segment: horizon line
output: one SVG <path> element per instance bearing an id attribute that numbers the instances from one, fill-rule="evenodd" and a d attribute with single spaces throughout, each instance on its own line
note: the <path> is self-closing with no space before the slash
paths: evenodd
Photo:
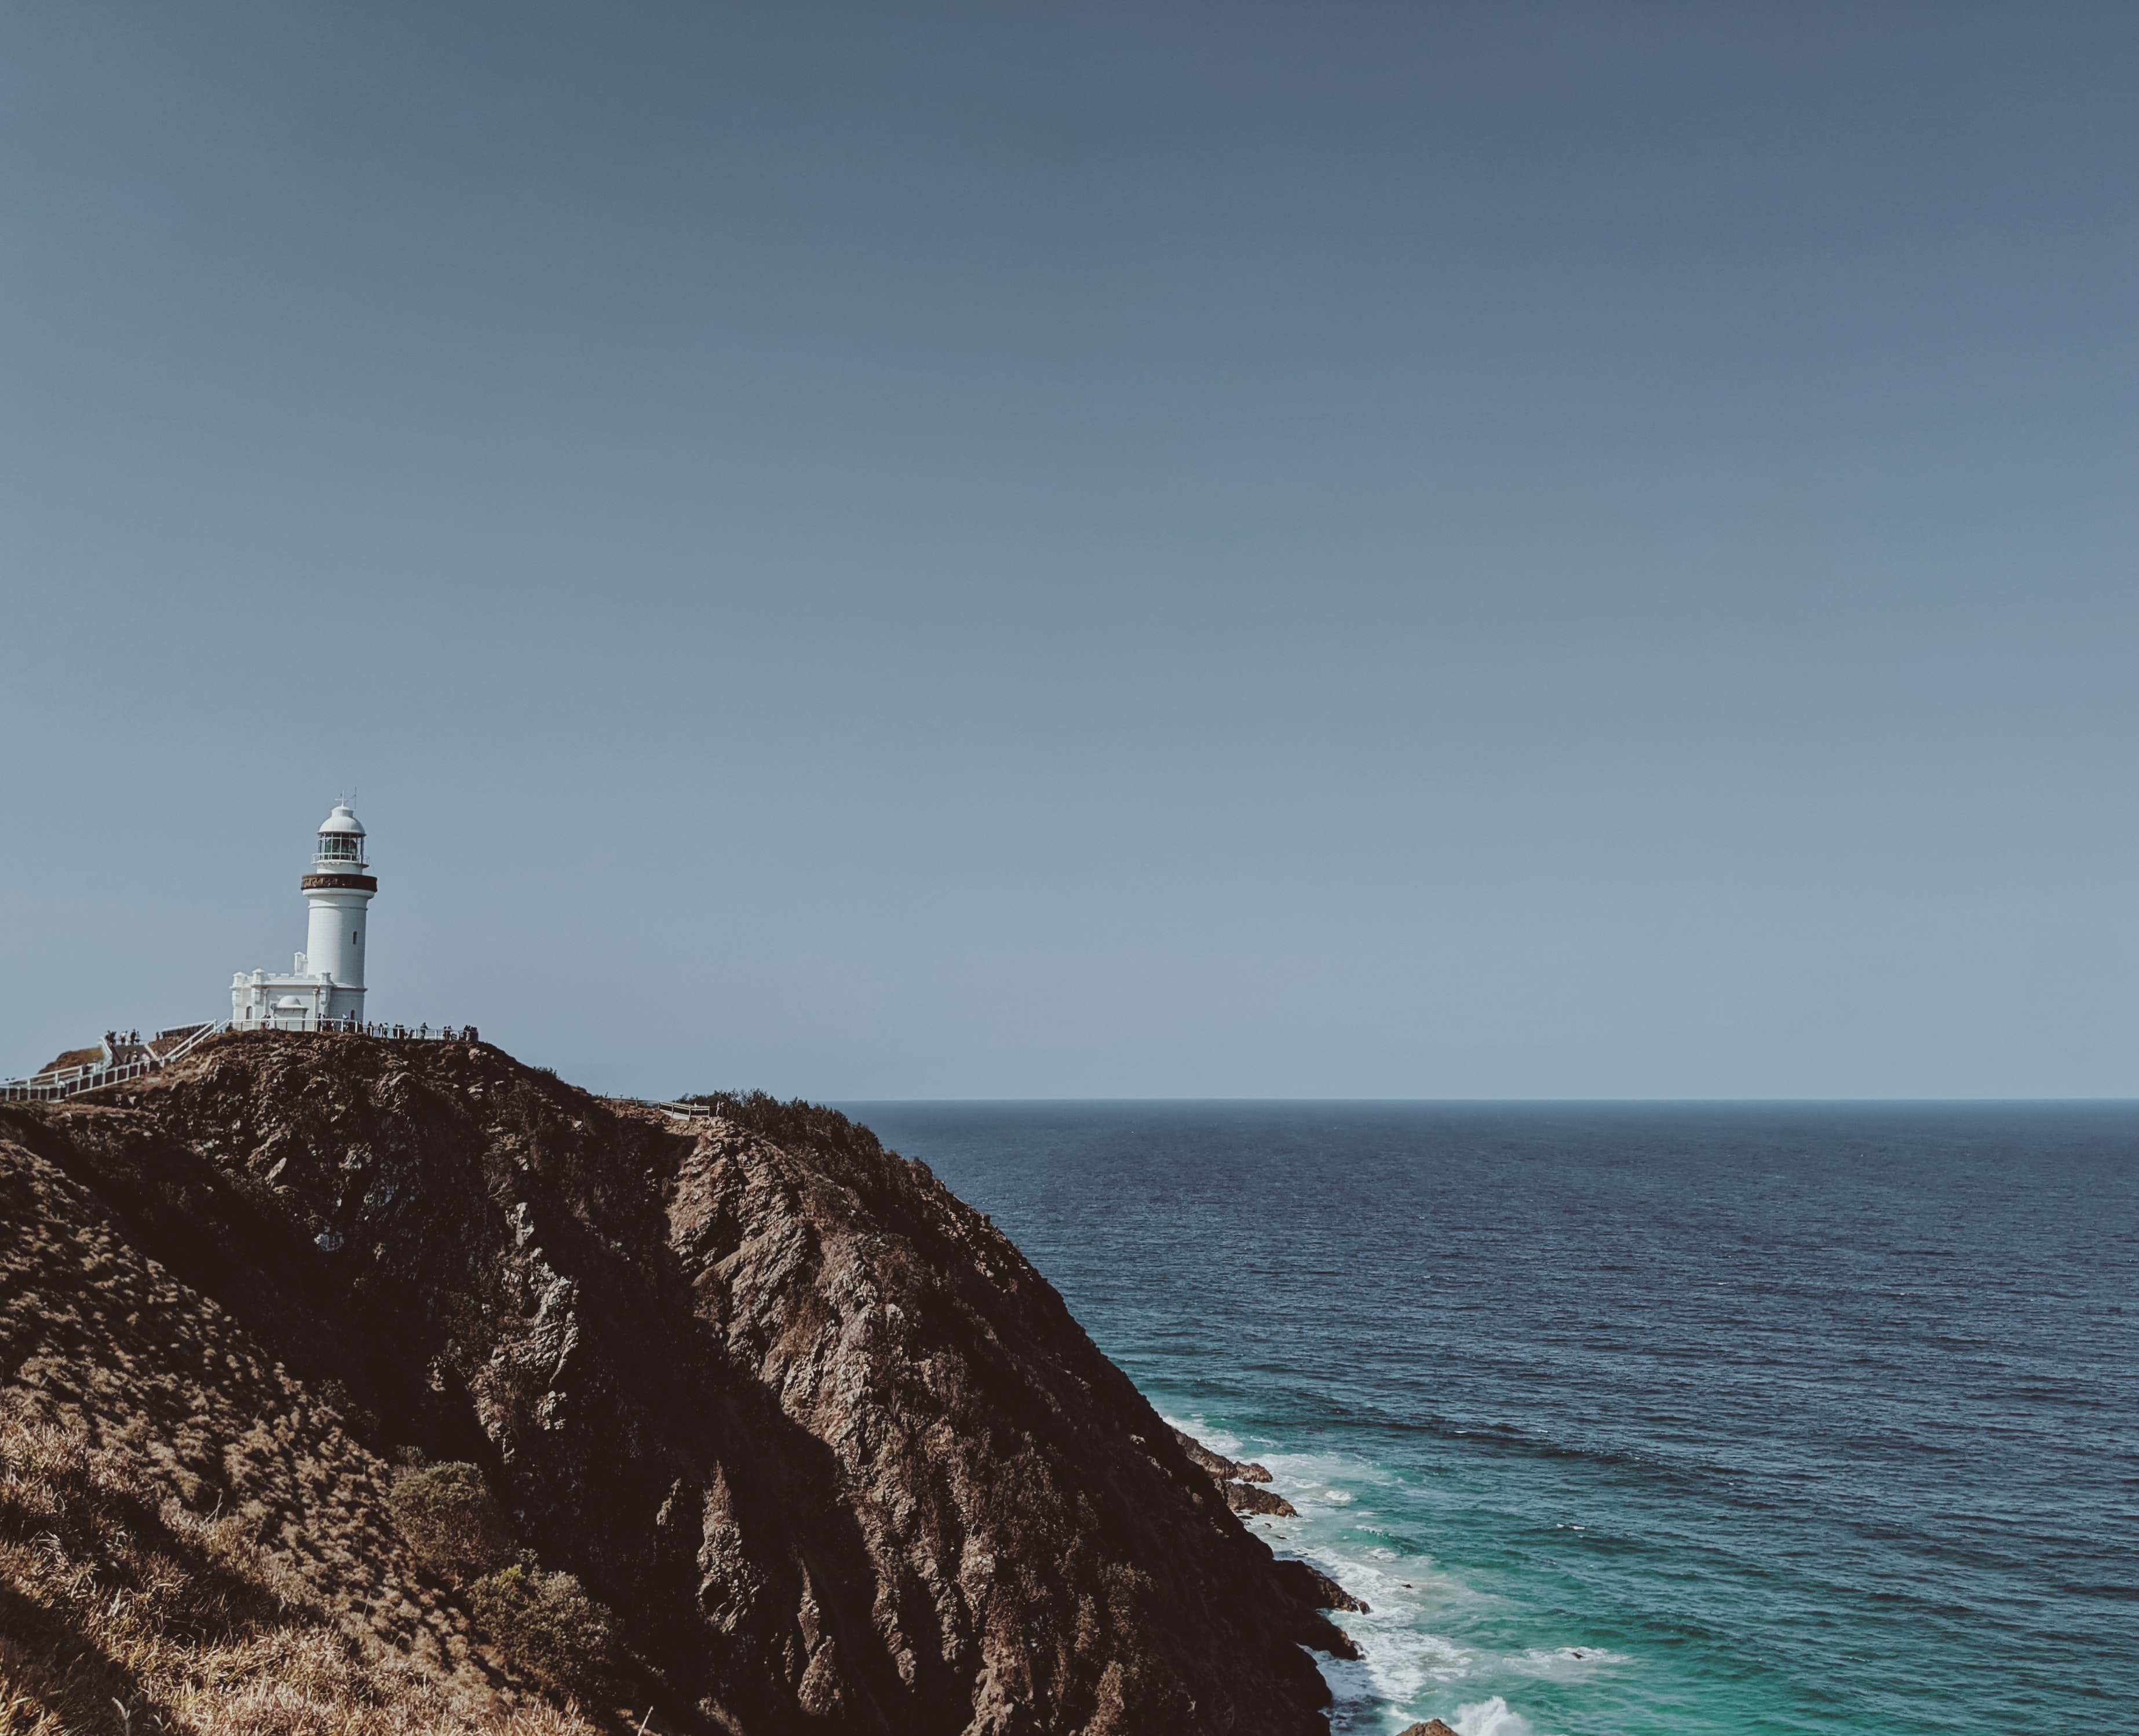
<path id="1" fill-rule="evenodd" d="M 1278 1105 L 1355 1104 L 1405 1106 L 1797 1106 L 2057 1105 L 2139 1106 L 2139 1096 L 1585 1096 L 1545 1097 L 1184 1096 L 841 1096 L 822 1099 L 827 1104 L 1104 1105 L 1265 1104 Z"/>

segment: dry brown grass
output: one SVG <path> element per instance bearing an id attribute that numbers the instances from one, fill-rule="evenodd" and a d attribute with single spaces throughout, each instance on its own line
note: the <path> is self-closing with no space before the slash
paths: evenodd
<path id="1" fill-rule="evenodd" d="M 466 1733 L 466 1736 L 588 1736 L 591 1727 L 573 1714 L 538 1703 L 508 1707 L 423 1667 L 323 1607 L 303 1580 L 258 1545 L 237 1515 L 196 1513 L 139 1479 L 123 1454 L 92 1446 L 85 1429 L 42 1420 L 33 1401 L 18 1392 L 0 1395 L 0 1736 L 184 1732 L 204 1736 L 416 1736 L 417 1732 Z"/>
<path id="2" fill-rule="evenodd" d="M 0 1736 L 138 1736 L 174 1731 L 206 1736 L 402 1736 L 421 1731 L 487 1736 L 592 1736 L 590 1724 L 545 1705 L 472 1643 L 467 1618 L 423 1573 L 388 1513 L 389 1468 L 344 1430 L 335 1410 L 266 1356 L 228 1315 L 134 1249 L 98 1203 L 53 1165 L 9 1139 L 0 1125 Z"/>

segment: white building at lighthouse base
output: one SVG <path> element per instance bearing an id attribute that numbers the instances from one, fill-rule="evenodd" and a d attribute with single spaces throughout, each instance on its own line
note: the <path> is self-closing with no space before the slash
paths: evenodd
<path id="1" fill-rule="evenodd" d="M 361 1019 L 364 990 L 347 988 L 324 973 L 308 973 L 306 954 L 296 954 L 291 973 L 281 974 L 257 970 L 232 975 L 231 1020 L 234 1027 L 316 1031 L 331 1022 Z"/>

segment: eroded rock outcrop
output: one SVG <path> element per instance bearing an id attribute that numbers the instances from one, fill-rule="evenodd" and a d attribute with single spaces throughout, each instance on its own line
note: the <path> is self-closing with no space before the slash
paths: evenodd
<path id="1" fill-rule="evenodd" d="M 593 1098 L 484 1046 L 261 1033 L 222 1039 L 152 1081 L 0 1120 L 1 1132 L 92 1195 L 122 1236 L 310 1394 L 327 1395 L 370 1453 L 404 1449 L 482 1465 L 525 1542 L 620 1614 L 640 1689 L 673 1728 L 743 1732 L 1322 1732 L 1327 1691 L 1304 1646 L 1349 1655 L 1351 1645 L 1320 1612 L 1342 1594 L 1302 1563 L 1281 1563 L 1231 1515 L 1215 1484 L 1006 1238 L 914 1165 L 833 1112 L 757 1099 L 712 1099 L 695 1116 Z M 20 1377 L 61 1389 L 84 1382 L 56 1351 Z M 223 1492 L 216 1454 L 188 1461 L 203 1502 Z"/>
<path id="2" fill-rule="evenodd" d="M 1235 1512 L 1263 1516 L 1290 1518 L 1297 1517 L 1297 1509 L 1285 1498 L 1270 1491 L 1239 1482 L 1229 1482 L 1221 1485 L 1221 1492 L 1229 1508 Z"/>
<path id="3" fill-rule="evenodd" d="M 1236 1513 L 1269 1517 L 1296 1518 L 1299 1513 L 1290 1502 L 1269 1489 L 1256 1486 L 1272 1481 L 1272 1473 L 1258 1464 L 1233 1460 L 1210 1449 L 1184 1431 L 1176 1429 L 1173 1434 L 1189 1459 L 1209 1475 L 1230 1509 Z M 1353 1607 L 1356 1606 L 1327 1603 L 1322 1607 Z"/>
<path id="4" fill-rule="evenodd" d="M 1173 1430 L 1174 1437 L 1189 1459 L 1221 1483 L 1231 1479 L 1264 1484 L 1272 1481 L 1272 1474 L 1264 1466 L 1252 1462 L 1236 1461 L 1216 1452 L 1186 1432 L 1177 1428 Z"/>

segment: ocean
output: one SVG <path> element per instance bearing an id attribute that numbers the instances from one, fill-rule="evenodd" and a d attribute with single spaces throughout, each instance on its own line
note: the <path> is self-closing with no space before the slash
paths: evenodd
<path id="1" fill-rule="evenodd" d="M 1172 1103 L 842 1105 L 1000 1224 L 1163 1415 L 1221 1451 L 1265 1463 L 1300 1517 L 1252 1522 L 1275 1548 L 1317 1561 L 1373 1607 L 1339 1617 L 1365 1660 L 1329 1665 L 1339 1732 L 1389 1733 L 1437 1715 L 1467 1736 L 1726 1736 L 1737 1732 L 2070 1733 L 2139 1729 L 2139 1105 L 1481 1105 Z"/>

